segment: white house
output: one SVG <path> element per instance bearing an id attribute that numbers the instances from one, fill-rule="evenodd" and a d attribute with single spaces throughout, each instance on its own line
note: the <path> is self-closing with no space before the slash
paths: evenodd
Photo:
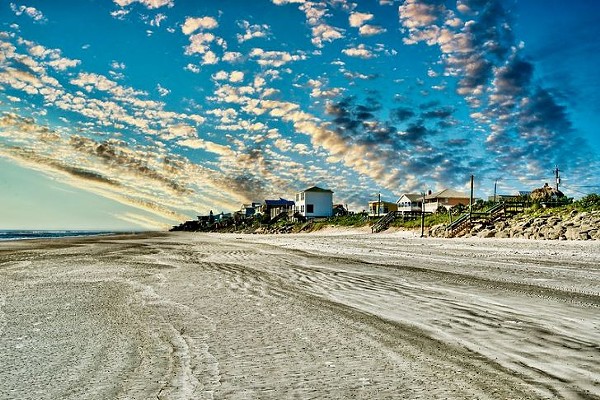
<path id="1" fill-rule="evenodd" d="M 298 213 L 307 218 L 322 217 L 329 217 L 333 215 L 333 204 L 332 197 L 333 193 L 331 190 L 319 188 L 315 186 L 300 192 L 296 193 L 295 210 Z"/>
<path id="2" fill-rule="evenodd" d="M 404 193 L 397 201 L 397 210 L 401 212 L 421 212 L 421 208 L 423 200 L 421 194 L 408 193 Z"/>

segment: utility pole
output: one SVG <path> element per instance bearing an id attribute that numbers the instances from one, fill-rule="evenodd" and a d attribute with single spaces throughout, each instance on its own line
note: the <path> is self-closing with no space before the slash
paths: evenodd
<path id="1" fill-rule="evenodd" d="M 381 202 L 381 194 L 382 193 L 378 192 L 378 201 L 377 210 L 377 214 L 378 218 L 380 216 Z"/>
<path id="2" fill-rule="evenodd" d="M 558 165 L 556 165 L 554 170 L 555 174 L 556 191 L 559 191 L 560 177 L 560 171 Z"/>
<path id="3" fill-rule="evenodd" d="M 422 196 L 421 215 L 421 238 L 424 237 L 424 226 L 425 212 L 424 208 L 425 200 L 425 192 L 421 192 Z"/>
<path id="4" fill-rule="evenodd" d="M 497 203 L 497 185 L 498 179 L 496 179 L 494 185 L 494 203 Z"/>
<path id="5" fill-rule="evenodd" d="M 471 175 L 470 180 L 470 194 L 469 213 L 469 219 L 473 218 L 472 217 L 473 196 L 474 186 L 474 175 Z"/>

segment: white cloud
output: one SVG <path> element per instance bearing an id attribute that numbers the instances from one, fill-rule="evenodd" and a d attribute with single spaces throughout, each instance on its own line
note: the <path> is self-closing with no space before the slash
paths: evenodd
<path id="1" fill-rule="evenodd" d="M 203 55 L 202 65 L 213 65 L 217 63 L 219 59 L 214 52 L 210 51 L 208 51 Z"/>
<path id="2" fill-rule="evenodd" d="M 10 3 L 10 7 L 13 12 L 18 16 L 20 16 L 24 14 L 31 18 L 37 22 L 44 22 L 48 20 L 45 17 L 42 12 L 33 7 L 23 6 L 25 5 L 18 6 L 14 3 Z"/>
<path id="3" fill-rule="evenodd" d="M 331 42 L 335 40 L 343 38 L 343 30 L 334 27 L 323 23 L 312 27 L 311 31 L 312 33 L 312 42 L 315 46 L 319 47 L 323 47 L 323 42 Z"/>
<path id="4" fill-rule="evenodd" d="M 438 19 L 437 6 L 433 4 L 428 4 L 421 2 L 418 0 L 406 0 L 405 3 L 399 6 L 399 11 L 400 17 L 404 26 L 410 29 L 413 28 L 424 27 L 430 25 Z"/>
<path id="5" fill-rule="evenodd" d="M 225 52 L 221 60 L 232 63 L 240 61 L 242 57 L 242 53 L 236 52 Z"/>
<path id="6" fill-rule="evenodd" d="M 197 74 L 198 72 L 199 74 L 201 70 L 200 67 L 194 64 L 188 63 L 183 69 Z"/>
<path id="7" fill-rule="evenodd" d="M 230 80 L 230 82 L 234 83 L 243 81 L 244 77 L 244 73 L 241 71 L 232 71 L 229 78 Z"/>
<path id="8" fill-rule="evenodd" d="M 124 7 L 136 2 L 141 4 L 150 9 L 154 9 L 159 8 L 164 6 L 173 7 L 175 2 L 172 0 L 113 0 L 118 6 Z"/>
<path id="9" fill-rule="evenodd" d="M 188 138 L 192 138 L 197 136 L 196 128 L 186 124 L 179 124 L 177 125 L 169 126 L 166 131 L 167 132 L 161 136 L 165 139 L 168 140 L 179 137 Z"/>
<path id="10" fill-rule="evenodd" d="M 167 96 L 171 92 L 170 90 L 163 87 L 159 84 L 157 86 L 157 91 L 158 91 L 160 96 L 162 97 Z"/>
<path id="11" fill-rule="evenodd" d="M 272 2 L 276 5 L 281 5 L 293 3 L 305 3 L 305 0 L 272 0 Z"/>
<path id="12" fill-rule="evenodd" d="M 343 53 L 349 56 L 353 57 L 357 57 L 366 59 L 373 58 L 374 56 L 375 55 L 362 44 L 361 44 L 354 48 L 347 48 L 342 50 Z"/>
<path id="13" fill-rule="evenodd" d="M 118 10 L 113 11 L 109 14 L 113 17 L 119 20 L 124 20 L 126 15 L 128 15 L 129 14 L 131 10 L 125 9 L 120 9 Z"/>
<path id="14" fill-rule="evenodd" d="M 116 61 L 113 60 L 110 65 L 112 69 L 118 70 L 122 70 L 126 69 L 126 65 L 124 63 Z"/>
<path id="15" fill-rule="evenodd" d="M 159 13 L 150 21 L 150 25 L 153 26 L 160 27 L 161 22 L 167 19 L 167 17 L 165 14 Z"/>
<path id="16" fill-rule="evenodd" d="M 190 36 L 190 44 L 186 48 L 185 53 L 186 55 L 199 54 L 205 54 L 210 49 L 209 44 L 213 42 L 216 37 L 211 33 L 198 33 Z"/>
<path id="17" fill-rule="evenodd" d="M 69 68 L 75 67 L 81 63 L 81 61 L 76 59 L 61 58 L 50 61 L 46 63 L 56 70 L 63 71 Z"/>
<path id="18" fill-rule="evenodd" d="M 367 24 L 362 26 L 359 29 L 359 34 L 363 36 L 372 36 L 380 34 L 386 32 L 386 29 L 379 26 L 371 25 Z"/>
<path id="19" fill-rule="evenodd" d="M 223 156 L 228 156 L 233 155 L 233 151 L 227 146 L 221 145 L 214 142 L 205 140 L 198 138 L 192 138 L 178 141 L 177 144 L 181 146 L 188 147 L 194 149 L 201 149 Z"/>
<path id="20" fill-rule="evenodd" d="M 279 67 L 286 64 L 290 62 L 306 59 L 306 56 L 302 54 L 297 54 L 293 55 L 287 52 L 281 51 L 266 51 L 260 48 L 253 48 L 250 53 L 249 57 L 257 59 L 257 63 L 262 66 L 266 66 Z"/>
<path id="21" fill-rule="evenodd" d="M 268 36 L 269 32 L 269 26 L 265 24 L 256 24 L 252 25 L 247 21 L 243 20 L 238 23 L 238 26 L 244 30 L 244 34 L 237 34 L 236 36 L 239 43 L 242 43 L 251 39 L 256 38 L 263 38 Z"/>
<path id="22" fill-rule="evenodd" d="M 212 75 L 212 77 L 213 79 L 219 81 L 223 80 L 227 80 L 229 76 L 227 72 L 222 70 Z"/>
<path id="23" fill-rule="evenodd" d="M 349 17 L 349 22 L 351 27 L 355 27 L 357 28 L 364 24 L 365 22 L 370 20 L 373 18 L 373 14 L 357 12 L 353 12 Z"/>
<path id="24" fill-rule="evenodd" d="M 185 35 L 189 35 L 199 29 L 213 29 L 218 27 L 218 22 L 214 18 L 207 16 L 198 18 L 187 17 L 185 22 L 182 27 L 182 31 Z"/>

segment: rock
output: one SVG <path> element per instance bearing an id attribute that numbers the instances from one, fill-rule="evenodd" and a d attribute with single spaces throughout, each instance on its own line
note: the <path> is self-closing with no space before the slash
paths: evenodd
<path id="1" fill-rule="evenodd" d="M 477 234 L 478 237 L 483 238 L 490 238 L 495 237 L 495 235 L 496 231 L 494 230 L 484 229 Z"/>
<path id="2" fill-rule="evenodd" d="M 510 231 L 509 231 L 505 229 L 503 230 L 497 231 L 495 237 L 498 238 L 509 238 L 510 236 Z"/>

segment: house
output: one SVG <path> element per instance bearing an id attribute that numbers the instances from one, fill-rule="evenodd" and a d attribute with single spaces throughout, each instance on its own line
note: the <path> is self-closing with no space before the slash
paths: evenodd
<path id="1" fill-rule="evenodd" d="M 258 202 L 251 202 L 253 203 L 246 204 L 242 204 L 240 211 L 241 216 L 245 218 L 249 218 L 259 213 L 262 205 Z"/>
<path id="2" fill-rule="evenodd" d="M 288 213 L 293 212 L 295 203 L 292 201 L 281 198 L 276 200 L 265 200 L 262 209 L 263 214 L 268 215 L 271 220 L 280 214 L 280 213 L 284 212 Z"/>
<path id="3" fill-rule="evenodd" d="M 333 216 L 342 216 L 349 215 L 350 213 L 347 208 L 348 207 L 343 204 L 334 204 L 333 207 Z"/>
<path id="4" fill-rule="evenodd" d="M 436 212 L 438 208 L 442 206 L 448 210 L 448 209 L 459 204 L 468 205 L 470 201 L 470 196 L 460 192 L 450 189 L 445 189 L 435 193 L 431 193 L 425 196 L 424 212 Z"/>
<path id="5" fill-rule="evenodd" d="M 422 195 L 413 193 L 405 193 L 396 202 L 398 211 L 405 213 L 421 212 L 422 202 Z"/>
<path id="6" fill-rule="evenodd" d="M 333 215 L 333 203 L 332 199 L 333 191 L 326 189 L 324 189 L 314 186 L 303 191 L 296 193 L 295 211 L 304 217 L 308 218 L 323 217 L 329 217 Z"/>
<path id="7" fill-rule="evenodd" d="M 382 216 L 392 211 L 397 211 L 397 204 L 393 202 L 379 201 L 371 201 L 368 203 L 369 207 L 369 216 Z"/>

